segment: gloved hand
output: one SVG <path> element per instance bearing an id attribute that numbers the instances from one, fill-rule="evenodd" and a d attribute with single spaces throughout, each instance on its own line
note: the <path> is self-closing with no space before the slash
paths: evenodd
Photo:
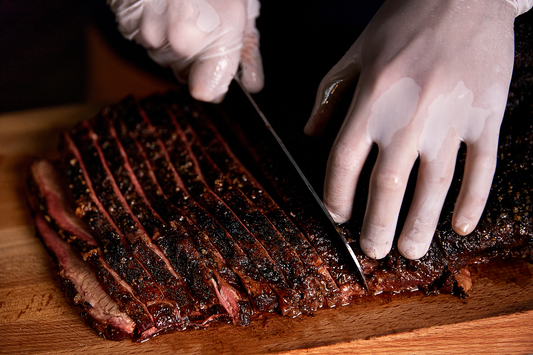
<path id="1" fill-rule="evenodd" d="M 514 37 L 513 24 L 517 10 L 507 0 L 387 0 L 345 56 L 333 67 L 320 84 L 314 108 L 304 131 L 310 135 L 319 134 L 328 122 L 336 100 L 344 93 L 353 93 L 353 100 L 329 156 L 325 181 L 324 203 L 337 223 L 350 219 L 356 186 L 362 167 L 374 143 L 380 149 L 371 176 L 368 201 L 360 238 L 361 249 L 370 257 L 380 259 L 387 255 L 393 243 L 398 217 L 409 175 L 417 158 L 420 162 L 414 195 L 405 223 L 398 240 L 398 249 L 406 258 L 417 259 L 425 255 L 430 245 L 453 174 L 458 150 L 462 141 L 466 143 L 467 151 L 465 170 L 452 221 L 454 230 L 461 235 L 469 234 L 476 226 L 482 213 L 489 193 L 496 164 L 499 131 L 506 103 L 514 59 Z"/>
<path id="2" fill-rule="evenodd" d="M 159 65 L 171 67 L 180 82 L 188 82 L 191 95 L 198 100 L 213 102 L 220 102 L 227 91 L 230 82 L 236 73 L 240 62 L 242 65 L 242 82 L 251 93 L 261 91 L 264 82 L 262 62 L 259 50 L 259 33 L 255 26 L 255 20 L 259 15 L 260 3 L 256 0 L 108 0 L 108 4 L 116 16 L 120 32 L 127 38 L 135 41 L 145 47 L 150 55 Z"/>

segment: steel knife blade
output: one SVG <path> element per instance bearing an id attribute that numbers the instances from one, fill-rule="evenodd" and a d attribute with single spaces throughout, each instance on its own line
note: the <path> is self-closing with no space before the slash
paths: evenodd
<path id="1" fill-rule="evenodd" d="M 242 90 L 256 112 L 261 118 L 265 126 L 270 132 L 290 162 L 300 178 L 304 183 L 311 194 L 318 207 L 322 211 L 330 225 L 331 225 L 350 256 L 352 261 L 358 272 L 364 287 L 370 295 L 370 290 L 362 269 L 360 264 L 350 244 L 343 234 L 338 224 L 333 219 L 331 215 L 316 192 L 311 184 L 290 153 L 287 148 L 257 104 L 248 90 L 244 86 L 241 81 L 239 75 L 236 75 L 234 80 Z"/>

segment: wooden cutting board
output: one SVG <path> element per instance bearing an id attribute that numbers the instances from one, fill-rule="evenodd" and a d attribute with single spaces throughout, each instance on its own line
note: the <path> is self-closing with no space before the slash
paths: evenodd
<path id="1" fill-rule="evenodd" d="M 272 315 L 256 320 L 247 329 L 224 325 L 202 331 L 192 331 L 163 335 L 142 344 L 108 341 L 100 338 L 84 324 L 63 296 L 54 265 L 34 234 L 32 223 L 24 201 L 25 172 L 32 157 L 48 155 L 55 150 L 59 131 L 71 127 L 77 120 L 92 116 L 100 107 L 80 105 L 11 113 L 0 115 L 0 333 L 0 354 L 68 354 L 72 353 L 103 354 L 143 354 L 153 352 L 160 354 L 251 354 L 274 353 L 303 354 L 369 354 L 384 353 L 407 354 L 430 353 L 462 354 L 466 352 L 492 354 L 533 354 L 533 267 L 523 261 L 499 262 L 473 268 L 474 285 L 469 298 L 463 300 L 449 295 L 427 296 L 414 292 L 409 294 L 361 299 L 352 306 L 318 311 L 316 315 L 290 319 Z"/>

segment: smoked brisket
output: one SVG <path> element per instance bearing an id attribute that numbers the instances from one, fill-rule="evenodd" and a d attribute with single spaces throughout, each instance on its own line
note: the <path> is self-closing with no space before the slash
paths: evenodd
<path id="1" fill-rule="evenodd" d="M 28 194 L 38 234 L 56 262 L 67 295 L 79 309 L 82 316 L 101 336 L 116 340 L 127 338 L 142 341 L 162 333 L 223 322 L 247 326 L 256 314 L 273 311 L 291 317 L 349 303 L 366 292 L 335 241 L 327 234 L 317 213 L 297 192 L 302 188 L 265 147 L 257 149 L 268 191 L 242 163 L 209 117 L 215 113 L 186 96 L 173 94 L 148 97 L 140 101 L 130 98 L 106 108 L 94 118 L 81 122 L 63 137 L 59 160 L 39 160 L 32 165 Z M 533 231 L 531 219 L 531 183 L 533 128 L 531 122 L 515 122 L 518 128 L 506 127 L 502 136 L 498 166 L 491 195 L 484 215 L 477 229 L 467 237 L 459 237 L 449 228 L 454 197 L 460 185 L 453 186 L 430 250 L 423 259 L 412 261 L 401 257 L 396 250 L 379 262 L 369 259 L 356 249 L 373 293 L 421 290 L 429 293 L 450 292 L 466 297 L 471 280 L 465 267 L 497 257 L 531 258 L 533 254 Z M 357 240 L 358 224 L 353 221 L 342 226 L 347 238 Z"/>
<path id="2" fill-rule="evenodd" d="M 347 304 L 368 294 L 335 237 L 328 234 L 320 214 L 300 191 L 305 188 L 278 157 L 272 142 L 241 135 L 227 126 L 226 113 L 217 107 L 196 102 L 184 91 L 151 96 L 140 100 L 129 97 L 117 104 L 106 107 L 93 118 L 82 121 L 62 137 L 57 160 L 36 160 L 30 168 L 27 193 L 38 236 L 56 264 L 65 293 L 86 323 L 106 339 L 144 341 L 159 334 L 226 323 L 247 327 L 258 315 L 275 312 L 289 318 Z M 455 174 L 429 253 L 419 260 L 406 260 L 394 248 L 388 256 L 378 261 L 366 257 L 357 246 L 362 219 L 354 218 L 340 227 L 348 240 L 352 241 L 373 295 L 418 290 L 431 294 L 444 292 L 466 297 L 472 284 L 467 266 L 497 258 L 522 258 L 533 262 L 532 178 L 533 160 L 532 83 L 527 65 L 515 71 L 521 77 L 514 81 L 501 133 L 497 168 L 487 206 L 478 226 L 469 236 L 461 237 L 452 231 L 451 222 L 455 199 L 460 188 L 465 151 L 460 152 Z M 363 211 L 367 203 L 356 196 L 354 216 Z"/>

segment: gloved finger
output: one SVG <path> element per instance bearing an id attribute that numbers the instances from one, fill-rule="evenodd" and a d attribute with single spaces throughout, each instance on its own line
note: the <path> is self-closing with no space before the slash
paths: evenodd
<path id="1" fill-rule="evenodd" d="M 507 98 L 507 90 L 500 85 L 493 84 L 487 89 L 481 100 L 486 108 L 485 111 L 472 111 L 468 120 L 469 124 L 460 133 L 464 138 L 467 148 L 464 174 L 462 183 L 452 218 L 452 227 L 459 235 L 466 235 L 472 232 L 479 220 L 484 209 L 490 190 L 496 166 L 499 132 L 505 109 Z"/>
<path id="2" fill-rule="evenodd" d="M 408 145 L 407 147 L 380 150 L 371 175 L 367 206 L 362 228 L 360 240 L 360 245 L 365 254 L 375 259 L 380 259 L 386 256 L 392 247 L 398 218 L 410 172 L 417 157 L 417 151 Z"/>
<path id="3" fill-rule="evenodd" d="M 368 104 L 369 100 L 357 100 L 355 95 L 343 123 L 332 146 L 328 159 L 324 184 L 323 200 L 324 204 L 330 213 L 333 219 L 338 223 L 342 223 L 348 221 L 352 214 L 355 193 L 360 174 L 369 153 L 372 148 L 373 142 L 367 131 L 367 125 L 365 120 L 357 119 L 359 117 L 367 117 L 371 109 Z"/>
<path id="4" fill-rule="evenodd" d="M 341 130 L 331 149 L 326 170 L 326 175 L 324 185 L 323 202 L 334 220 L 338 223 L 346 222 L 350 218 L 352 214 L 354 198 L 358 179 L 361 171 L 368 155 L 372 147 L 372 141 L 363 135 L 364 130 L 356 128 L 352 130 Z"/>
<path id="5" fill-rule="evenodd" d="M 465 169 L 461 188 L 456 203 L 452 219 L 452 225 L 455 232 L 461 235 L 466 235 L 472 232 L 479 220 L 484 209 L 490 190 L 496 166 L 497 150 L 497 135 L 494 139 L 482 139 L 476 144 L 467 145 L 467 154 L 465 164 Z"/>
<path id="6" fill-rule="evenodd" d="M 398 250 L 405 257 L 409 259 L 418 259 L 425 255 L 429 248 L 434 235 L 443 205 L 453 177 L 456 158 L 459 145 L 459 139 L 455 144 L 445 149 L 439 154 L 438 159 L 433 159 L 430 161 L 425 161 L 426 157 L 422 154 L 414 193 L 406 220 L 398 241 Z"/>
<path id="7" fill-rule="evenodd" d="M 241 80 L 246 89 L 252 93 L 256 93 L 262 90 L 264 86 L 264 76 L 262 60 L 259 48 L 259 33 L 255 26 L 255 19 L 249 19 L 246 26 L 243 41 L 243 46 L 241 54 L 241 61 L 242 73 Z"/>
<path id="8" fill-rule="evenodd" d="M 222 101 L 228 89 L 230 83 L 238 69 L 240 54 L 240 46 L 225 54 L 218 56 L 214 56 L 194 62 L 191 67 L 188 80 L 189 82 L 189 91 L 194 98 L 201 101 L 217 103 Z"/>
<path id="9" fill-rule="evenodd" d="M 355 87 L 361 68 L 359 55 L 360 47 L 362 40 L 358 39 L 341 59 L 326 75 L 322 80 L 318 88 L 313 109 L 304 129 L 305 134 L 312 136 L 321 134 L 327 125 L 333 113 L 337 103 L 341 97 Z"/>

